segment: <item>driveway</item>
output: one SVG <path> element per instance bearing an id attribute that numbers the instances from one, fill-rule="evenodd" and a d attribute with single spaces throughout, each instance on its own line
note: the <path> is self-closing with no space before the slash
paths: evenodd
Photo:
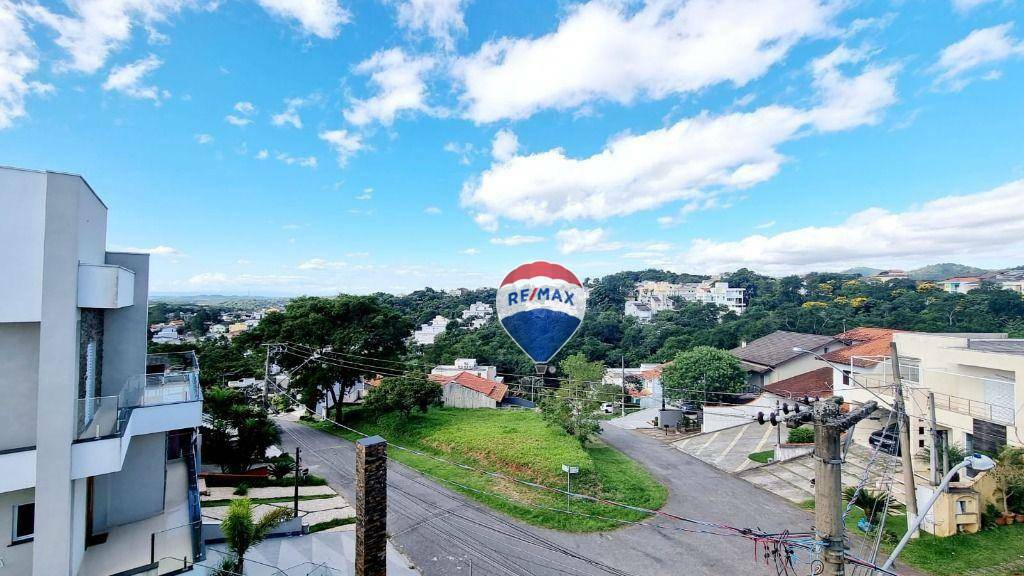
<path id="1" fill-rule="evenodd" d="M 473 574 L 554 576 L 562 574 L 679 575 L 684 566 L 686 575 L 776 574 L 755 558 L 754 544 L 743 538 L 679 532 L 632 526 L 606 533 L 571 534 L 529 526 L 490 510 L 427 479 L 407 467 L 392 461 L 389 467 L 389 532 L 395 545 L 426 575 Z M 738 526 L 754 526 L 767 530 L 811 530 L 811 516 L 775 496 L 655 440 L 612 426 L 605 426 L 604 440 L 643 462 L 671 491 L 665 511 Z M 336 490 L 353 500 L 354 447 L 351 443 L 301 424 L 282 420 L 284 449 L 292 451 L 297 442 L 303 447 L 303 462 L 317 475 L 325 476 Z"/>
<path id="2" fill-rule="evenodd" d="M 762 426 L 755 423 L 749 423 L 689 437 L 673 444 L 677 449 L 727 472 L 735 473 L 760 465 L 748 457 L 751 453 L 774 449 L 777 431 L 774 426 Z"/>

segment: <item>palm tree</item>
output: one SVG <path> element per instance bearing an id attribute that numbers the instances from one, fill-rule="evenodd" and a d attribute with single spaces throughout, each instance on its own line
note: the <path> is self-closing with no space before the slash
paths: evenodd
<path id="1" fill-rule="evenodd" d="M 227 514 L 220 526 L 222 532 L 230 550 L 233 554 L 235 559 L 235 571 L 240 574 L 244 574 L 244 556 L 251 547 L 263 541 L 271 530 L 279 524 L 292 517 L 292 510 L 276 507 L 256 521 L 253 516 L 253 506 L 251 500 L 247 498 L 232 500 Z"/>

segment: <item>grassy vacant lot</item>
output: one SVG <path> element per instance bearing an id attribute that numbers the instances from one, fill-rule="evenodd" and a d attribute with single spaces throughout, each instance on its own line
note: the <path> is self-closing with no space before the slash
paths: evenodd
<path id="1" fill-rule="evenodd" d="M 759 463 L 767 463 L 770 459 L 774 458 L 774 450 L 768 450 L 764 451 L 751 453 L 748 456 L 749 459 Z"/>
<path id="2" fill-rule="evenodd" d="M 985 568 L 992 569 L 1013 562 L 1020 562 L 1024 557 L 1024 525 L 1015 524 L 981 531 L 974 534 L 962 534 L 944 538 L 937 538 L 922 531 L 920 538 L 910 541 L 897 560 L 897 566 L 901 562 L 939 576 L 954 576 Z M 887 552 L 894 548 L 896 542 L 906 532 L 907 526 L 906 516 L 888 516 L 885 529 L 894 533 L 897 537 L 890 543 L 882 542 L 882 549 Z M 855 525 L 864 516 L 863 512 L 855 507 L 847 517 L 847 529 L 853 534 L 863 534 Z M 1008 569 L 1005 573 L 995 570 L 985 574 L 1013 576 L 1020 573 Z M 803 508 L 814 509 L 814 501 L 807 501 L 802 504 Z M 864 547 L 860 545 L 853 545 L 853 552 L 858 555 Z"/>
<path id="3" fill-rule="evenodd" d="M 392 413 L 377 419 L 355 410 L 346 411 L 345 424 L 368 433 L 381 435 L 390 442 L 484 469 L 502 471 L 516 478 L 563 488 L 567 479 L 561 469 L 562 463 L 578 466 L 581 472 L 573 478 L 573 491 L 652 509 L 660 508 L 668 497 L 666 488 L 654 480 L 646 470 L 615 449 L 599 442 L 585 448 L 563 432 L 545 424 L 537 413 L 530 411 L 506 410 L 433 408 L 426 414 L 415 413 L 406 419 Z M 564 495 L 477 473 L 446 463 L 398 449 L 389 448 L 390 457 L 424 473 L 441 479 L 443 484 L 493 508 L 535 525 L 562 530 L 580 532 L 604 530 L 622 526 L 617 520 L 637 521 L 646 516 L 641 512 L 575 499 L 571 504 L 572 514 L 565 514 L 566 500 Z M 351 440 L 358 436 L 328 423 L 318 422 L 310 425 Z"/>

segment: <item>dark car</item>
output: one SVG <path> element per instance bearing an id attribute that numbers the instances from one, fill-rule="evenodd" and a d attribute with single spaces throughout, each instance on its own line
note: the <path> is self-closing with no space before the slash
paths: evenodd
<path id="1" fill-rule="evenodd" d="M 880 430 L 875 431 L 870 434 L 869 441 L 870 446 L 877 449 L 882 452 L 897 456 L 901 456 L 899 437 L 899 427 L 898 423 L 893 423 Z"/>

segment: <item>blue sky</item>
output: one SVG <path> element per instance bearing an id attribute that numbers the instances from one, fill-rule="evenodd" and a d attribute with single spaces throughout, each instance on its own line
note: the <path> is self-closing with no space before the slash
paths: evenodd
<path id="1" fill-rule="evenodd" d="M 647 266 L 707 274 L 747 266 L 771 275 L 851 266 L 906 267 L 949 260 L 991 267 L 1024 265 L 1024 3 L 1011 0 L 854 1 L 762 0 L 490 2 L 479 0 L 81 0 L 65 3 L 0 0 L 0 158 L 5 165 L 82 173 L 109 206 L 109 245 L 153 252 L 153 291 L 279 294 L 391 291 L 496 284 L 507 270 L 524 261 L 546 259 L 564 263 L 582 277 Z"/>

